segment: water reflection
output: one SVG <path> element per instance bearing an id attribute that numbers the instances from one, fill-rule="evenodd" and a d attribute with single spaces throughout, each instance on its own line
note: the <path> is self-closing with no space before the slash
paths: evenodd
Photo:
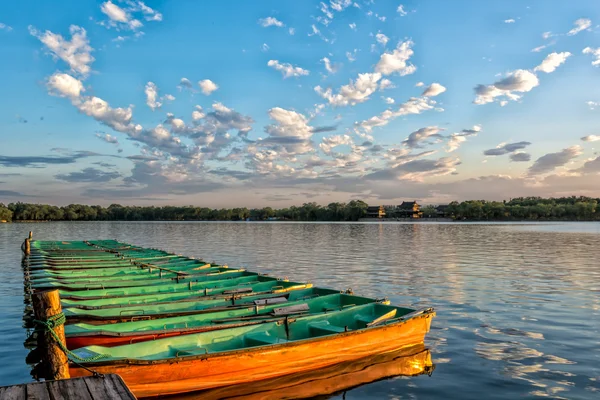
<path id="1" fill-rule="evenodd" d="M 423 344 L 393 352 L 368 357 L 308 372 L 255 382 L 247 384 L 220 388 L 177 396 L 166 397 L 173 400 L 190 400 L 194 399 L 211 400 L 223 399 L 254 400 L 301 399 L 314 397 L 327 398 L 332 394 L 345 391 L 358 386 L 393 377 L 404 376 L 408 377 L 426 374 L 431 376 L 436 366 L 432 363 L 430 352 Z"/>

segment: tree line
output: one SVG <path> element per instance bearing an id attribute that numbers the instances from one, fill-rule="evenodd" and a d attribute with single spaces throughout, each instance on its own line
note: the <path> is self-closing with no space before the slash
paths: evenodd
<path id="1" fill-rule="evenodd" d="M 123 206 L 115 203 L 108 207 L 73 204 L 61 207 L 49 205 L 17 202 L 6 205 L 0 203 L 0 220 L 13 221 L 141 221 L 182 220 L 220 221 L 265 220 L 273 219 L 297 221 L 355 221 L 366 216 L 367 202 L 354 200 L 347 203 L 334 202 L 323 207 L 313 202 L 287 208 L 275 209 L 269 207 L 249 209 L 248 208 L 218 209 L 189 206 Z M 599 199 L 579 196 L 557 198 L 521 197 L 505 201 L 470 200 L 461 202 L 453 202 L 445 207 L 426 206 L 421 209 L 424 218 L 443 217 L 462 220 L 600 220 Z"/>
<path id="2" fill-rule="evenodd" d="M 220 221 L 263 220 L 268 220 L 272 218 L 297 221 L 356 221 L 366 215 L 367 204 L 359 200 L 354 200 L 347 203 L 331 203 L 326 206 L 321 206 L 315 203 L 306 203 L 301 206 L 292 206 L 288 208 L 276 209 L 269 207 L 250 209 L 246 208 L 220 209 L 213 209 L 204 207 L 184 206 L 124 206 L 117 204 L 113 204 L 108 207 L 73 204 L 62 207 L 43 204 L 36 204 L 16 202 L 6 205 L 0 204 L 0 220 L 13 221 L 138 221 L 185 220 Z"/>

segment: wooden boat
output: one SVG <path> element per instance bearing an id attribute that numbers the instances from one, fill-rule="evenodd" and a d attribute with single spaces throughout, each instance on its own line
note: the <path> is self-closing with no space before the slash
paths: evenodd
<path id="1" fill-rule="evenodd" d="M 201 282 L 225 279 L 242 276 L 245 271 L 244 269 L 232 269 L 219 267 L 203 271 L 197 271 L 194 273 L 172 274 L 175 276 L 169 277 L 164 277 L 161 275 L 146 277 L 143 279 L 127 279 L 123 277 L 119 279 L 85 279 L 78 281 L 54 280 L 56 279 L 37 281 L 32 281 L 32 289 L 39 290 L 58 289 L 62 290 L 75 291 L 92 289 L 97 288 L 125 288 L 171 284 L 175 281 L 180 282 Z"/>
<path id="2" fill-rule="evenodd" d="M 118 373 L 135 395 L 141 397 L 182 393 L 262 380 L 321 368 L 375 354 L 392 351 L 423 342 L 425 335 L 429 330 L 434 312 L 431 308 L 418 311 L 371 303 L 329 313 L 296 318 L 288 318 L 282 321 L 167 338 L 154 341 L 114 347 L 90 346 L 74 350 L 77 356 L 85 359 L 100 357 L 97 361 L 69 365 L 71 377 L 92 375 L 90 371 L 81 367 L 89 368 L 99 373 Z"/>
<path id="3" fill-rule="evenodd" d="M 93 283 L 89 285 L 87 290 L 60 290 L 61 298 L 76 299 L 84 300 L 111 297 L 116 297 L 134 296 L 164 293 L 187 292 L 195 290 L 199 290 L 212 285 L 220 285 L 231 286 L 237 283 L 250 282 L 260 282 L 273 280 L 277 278 L 263 276 L 253 272 L 243 271 L 241 272 L 223 273 L 190 280 L 184 283 L 175 283 L 172 281 L 165 281 L 159 284 L 148 286 L 139 286 L 116 288 L 103 288 L 103 283 Z"/>
<path id="4" fill-rule="evenodd" d="M 33 281 L 52 278 L 57 279 L 71 280 L 78 279 L 102 279 L 109 277 L 132 276 L 150 274 L 162 275 L 170 273 L 186 273 L 207 268 L 226 267 L 215 264 L 211 264 L 198 260 L 186 260 L 173 263 L 155 263 L 151 264 L 134 262 L 125 265 L 93 269 L 58 270 L 42 269 L 28 272 L 28 277 Z"/>
<path id="5" fill-rule="evenodd" d="M 255 296 L 261 294 L 278 293 L 285 293 L 297 287 L 302 289 L 306 287 L 313 287 L 309 284 L 302 284 L 286 281 L 269 281 L 257 283 L 247 283 L 231 286 L 223 286 L 219 288 L 213 288 L 196 291 L 186 292 L 164 293 L 155 295 L 133 296 L 114 298 L 109 297 L 87 300 L 69 300 L 71 299 L 60 300 L 64 309 L 75 309 L 92 310 L 116 308 L 138 307 L 147 305 L 151 307 L 156 306 L 163 306 L 167 303 L 197 302 L 212 299 L 232 298 L 237 299 L 249 296 Z M 328 292 L 331 289 L 321 289 Z M 334 291 L 334 293 L 339 293 L 339 291 Z M 280 282 L 284 283 L 282 286 Z"/>
<path id="6" fill-rule="evenodd" d="M 431 376 L 436 367 L 431 358 L 431 352 L 422 343 L 395 351 L 379 354 L 341 363 L 320 369 L 237 385 L 229 386 L 177 395 L 176 400 L 267 400 L 321 398 L 354 388 L 361 385 L 384 379 L 401 376 L 409 377 L 427 374 Z"/>
<path id="7" fill-rule="evenodd" d="M 307 314 L 314 314 L 335 311 L 348 307 L 377 302 L 377 300 L 363 297 L 337 293 L 313 298 L 290 301 L 285 297 L 273 297 L 270 301 L 258 300 L 242 305 L 208 313 L 189 315 L 185 316 L 100 325 L 94 325 L 82 323 L 64 326 L 68 349 L 72 349 L 92 345 L 97 345 L 109 347 L 181 335 L 235 327 L 252 325 L 280 320 L 290 315 Z"/>
<path id="8" fill-rule="evenodd" d="M 69 323 L 87 321 L 122 322 L 143 319 L 151 319 L 195 313 L 217 305 L 237 305 L 236 301 L 242 298 L 253 296 L 265 296 L 290 292 L 302 289 L 309 289 L 313 285 L 309 283 L 270 281 L 244 287 L 226 287 L 207 289 L 203 292 L 197 293 L 195 297 L 186 297 L 168 302 L 155 302 L 123 305 L 119 307 L 106 307 L 95 309 L 84 309 L 71 307 L 62 309 Z M 170 294 L 172 299 L 177 295 Z"/>
<path id="9" fill-rule="evenodd" d="M 162 279 L 171 278 L 179 276 L 190 275 L 201 273 L 221 272 L 229 267 L 225 266 L 220 266 L 208 264 L 195 263 L 181 266 L 172 266 L 168 264 L 164 267 L 152 266 L 154 267 L 141 267 L 137 266 L 125 268 L 120 268 L 112 270 L 106 269 L 91 272 L 87 270 L 77 271 L 70 274 L 56 274 L 49 272 L 42 274 L 31 275 L 30 278 L 33 284 L 37 284 L 49 282 L 58 282 L 66 284 L 97 280 L 107 281 L 116 280 L 138 280 L 159 278 Z"/>

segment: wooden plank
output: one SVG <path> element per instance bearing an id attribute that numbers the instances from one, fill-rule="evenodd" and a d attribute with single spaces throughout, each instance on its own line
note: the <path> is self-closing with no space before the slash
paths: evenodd
<path id="1" fill-rule="evenodd" d="M 50 396 L 46 386 L 46 382 L 37 382 L 35 383 L 30 383 L 26 385 L 26 400 L 49 400 Z"/>
<path id="2" fill-rule="evenodd" d="M 128 399 L 135 400 L 135 396 L 131 393 L 121 378 L 117 375 L 113 374 L 109 374 L 104 376 L 105 382 L 105 389 L 107 394 L 111 394 L 107 397 L 109 398 Z"/>
<path id="3" fill-rule="evenodd" d="M 51 400 L 71 399 L 92 400 L 92 398 L 83 379 L 67 379 L 69 380 L 47 381 L 47 387 Z"/>
<path id="4" fill-rule="evenodd" d="M 310 309 L 307 303 L 304 303 L 296 305 L 276 308 L 271 312 L 275 316 L 282 316 L 300 313 L 306 312 L 310 310 Z"/>
<path id="5" fill-rule="evenodd" d="M 0 399 L 5 400 L 25 400 L 25 385 L 17 385 L 15 386 L 9 386 L 0 388 Z"/>

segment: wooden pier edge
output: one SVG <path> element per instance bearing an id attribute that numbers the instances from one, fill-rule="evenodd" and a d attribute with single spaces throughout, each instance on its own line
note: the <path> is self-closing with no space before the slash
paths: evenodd
<path id="1" fill-rule="evenodd" d="M 114 399 L 129 400 L 136 400 L 136 398 L 123 381 L 119 375 L 113 374 L 105 374 L 107 375 L 85 377 L 61 380 L 28 383 L 19 385 L 0 387 L 0 399 L 13 400 L 53 400 L 57 399 L 74 400 L 110 400 Z"/>

